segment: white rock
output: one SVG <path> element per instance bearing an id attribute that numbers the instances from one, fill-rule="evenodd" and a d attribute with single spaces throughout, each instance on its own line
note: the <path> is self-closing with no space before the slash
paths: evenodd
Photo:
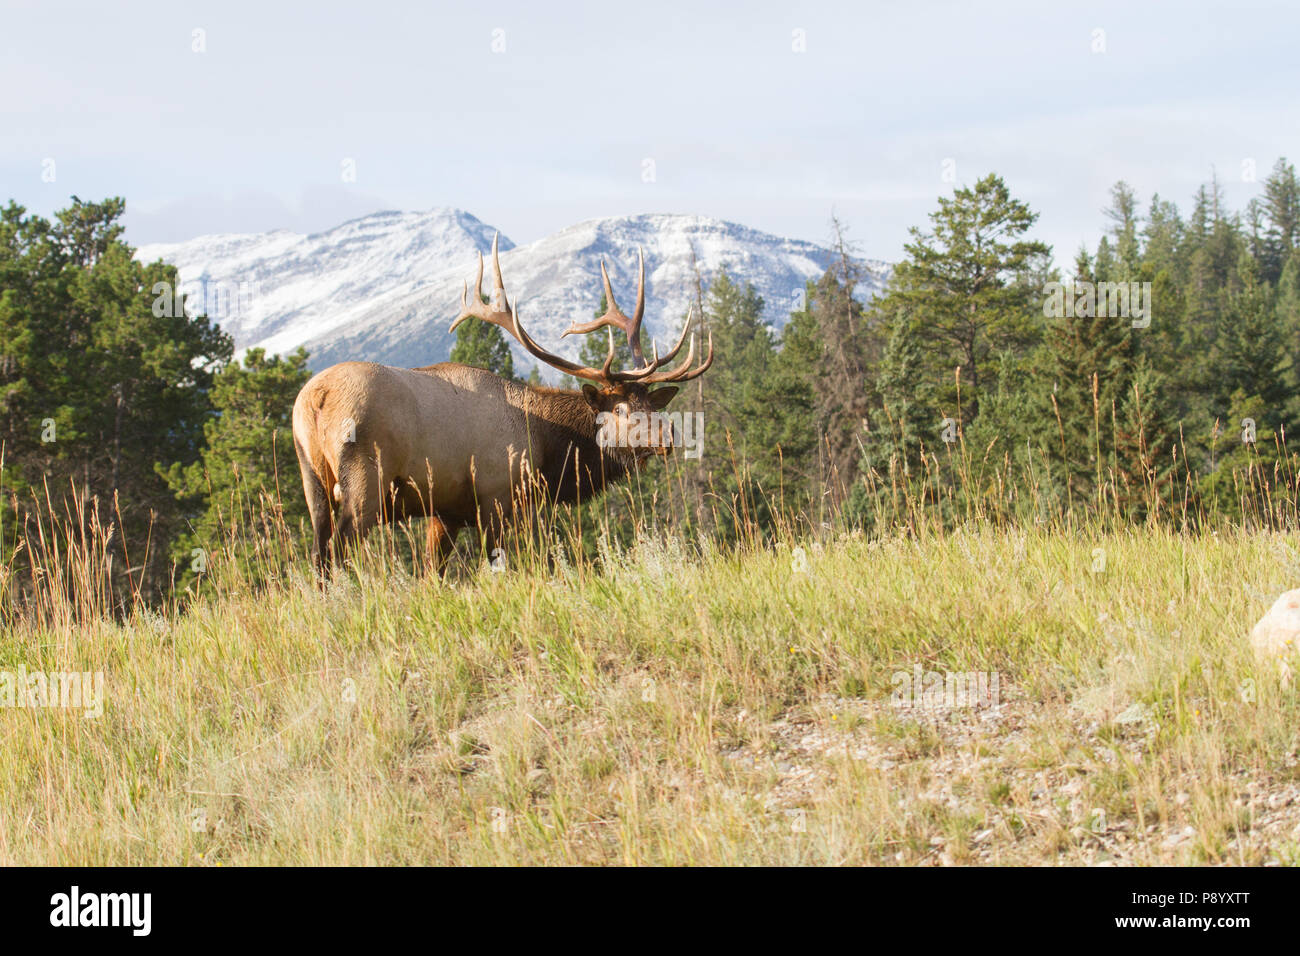
<path id="1" fill-rule="evenodd" d="M 1289 686 L 1292 678 L 1291 659 L 1300 645 L 1300 588 L 1283 593 L 1254 627 L 1249 635 L 1251 644 L 1260 659 L 1275 661 L 1281 675 L 1283 686 Z"/>

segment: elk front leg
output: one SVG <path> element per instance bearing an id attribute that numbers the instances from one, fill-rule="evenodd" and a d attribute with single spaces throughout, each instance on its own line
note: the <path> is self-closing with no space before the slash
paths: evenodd
<path id="1" fill-rule="evenodd" d="M 313 530 L 312 561 L 321 580 L 329 576 L 331 560 L 331 547 L 330 543 L 334 528 L 333 506 L 330 492 L 301 444 L 295 441 L 309 514 Z"/>
<path id="2" fill-rule="evenodd" d="M 457 528 L 449 525 L 436 515 L 432 515 L 427 518 L 426 539 L 426 553 L 425 568 L 439 574 L 443 572 L 449 559 L 454 551 Z"/>
<path id="3" fill-rule="evenodd" d="M 381 494 L 381 488 L 387 488 L 391 483 L 391 476 L 386 480 L 380 475 L 378 464 L 370 461 L 356 451 L 354 446 L 349 446 L 340 457 L 339 474 L 334 496 L 338 504 L 337 519 L 333 541 L 336 559 L 342 564 L 345 551 L 354 548 L 385 516 L 385 502 Z"/>

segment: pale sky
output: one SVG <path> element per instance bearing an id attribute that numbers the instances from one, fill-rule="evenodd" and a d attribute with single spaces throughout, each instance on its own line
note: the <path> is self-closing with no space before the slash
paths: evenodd
<path id="1" fill-rule="evenodd" d="M 139 244 L 227 231 L 320 230 L 375 210 L 462 207 L 523 244 L 586 218 L 653 212 L 701 213 L 791 237 L 824 241 L 834 212 L 864 255 L 896 261 L 911 225 L 923 225 L 938 196 L 994 170 L 1041 215 L 1036 236 L 1053 244 L 1059 262 L 1099 236 L 1109 187 L 1117 178 L 1130 181 L 1146 204 L 1154 190 L 1188 210 L 1193 191 L 1216 169 L 1234 209 L 1251 199 L 1278 155 L 1300 162 L 1300 7 L 1281 3 L 927 3 L 919 2 L 389 3 L 70 3 L 0 0 L 0 195 L 47 216 L 75 194 L 89 200 L 120 194 L 128 199 L 127 240 Z"/>

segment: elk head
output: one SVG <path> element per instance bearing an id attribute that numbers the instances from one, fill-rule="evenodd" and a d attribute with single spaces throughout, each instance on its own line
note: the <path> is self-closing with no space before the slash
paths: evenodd
<path id="1" fill-rule="evenodd" d="M 639 275 L 635 311 L 630 318 L 618 307 L 604 262 L 600 264 L 607 309 L 603 315 L 586 323 L 573 323 L 563 334 L 588 334 L 604 327 L 608 335 L 608 353 L 601 368 L 588 367 L 544 350 L 526 331 L 520 321 L 517 306 L 507 302 L 499 261 L 496 237 L 492 248 L 493 292 L 490 301 L 483 303 L 482 284 L 484 264 L 481 252 L 473 291 L 466 282 L 462 300 L 462 311 L 450 327 L 452 332 L 470 316 L 494 324 L 510 333 L 533 356 L 556 369 L 586 381 L 580 390 L 595 417 L 598 444 L 630 466 L 639 467 L 654 456 L 670 454 L 675 440 L 671 422 L 658 414 L 678 392 L 677 384 L 698 377 L 710 367 L 714 357 L 711 333 L 706 358 L 696 366 L 696 340 L 692 334 L 686 358 L 675 368 L 665 368 L 679 353 L 689 333 L 693 313 L 689 313 L 675 347 L 662 358 L 652 344 L 652 357 L 647 361 L 639 338 L 645 304 L 645 271 L 643 254 L 639 253 Z M 614 370 L 615 350 L 614 328 L 621 330 L 626 336 L 636 367 L 628 370 Z"/>

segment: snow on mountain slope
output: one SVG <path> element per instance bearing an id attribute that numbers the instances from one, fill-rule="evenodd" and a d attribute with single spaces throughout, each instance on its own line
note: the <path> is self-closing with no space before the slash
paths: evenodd
<path id="1" fill-rule="evenodd" d="M 414 367 L 447 359 L 454 338 L 446 331 L 458 311 L 464 281 L 473 278 L 477 252 L 490 250 L 493 230 L 466 212 L 442 209 L 421 213 L 377 213 L 311 237 L 284 232 L 244 236 L 207 236 L 181 243 L 140 247 L 137 256 L 146 262 L 159 257 L 178 266 L 183 287 L 200 298 L 207 289 L 208 311 L 242 348 L 257 346 L 281 353 L 306 344 L 314 369 L 351 358 Z M 752 282 L 766 301 L 766 321 L 781 328 L 808 279 L 821 275 L 833 256 L 827 248 L 704 217 L 677 215 L 643 215 L 585 221 L 521 248 L 501 236 L 501 260 L 507 293 L 533 337 L 556 352 L 575 357 L 580 342 L 559 337 L 571 321 L 589 319 L 601 301 L 600 260 L 604 256 L 619 303 L 629 313 L 635 302 L 637 247 L 644 247 L 647 277 L 645 327 L 664 349 L 671 346 L 695 293 L 693 255 L 706 285 L 723 268 L 736 282 Z M 865 299 L 880 289 L 890 267 L 873 260 L 858 294 Z M 527 369 L 536 362 L 515 346 L 517 368 Z"/>
<path id="2" fill-rule="evenodd" d="M 328 339 L 353 325 L 361 315 L 411 297 L 431 281 L 473 260 L 479 249 L 490 249 L 494 230 L 465 212 L 448 208 L 416 213 L 383 212 L 353 220 L 325 232 L 308 236 L 282 231 L 251 235 L 210 235 L 178 243 L 140 246 L 135 256 L 144 262 L 160 258 L 178 267 L 182 288 L 234 337 L 238 349 L 258 345 L 276 353 Z M 513 244 L 502 236 L 501 247 L 508 250 Z"/>

